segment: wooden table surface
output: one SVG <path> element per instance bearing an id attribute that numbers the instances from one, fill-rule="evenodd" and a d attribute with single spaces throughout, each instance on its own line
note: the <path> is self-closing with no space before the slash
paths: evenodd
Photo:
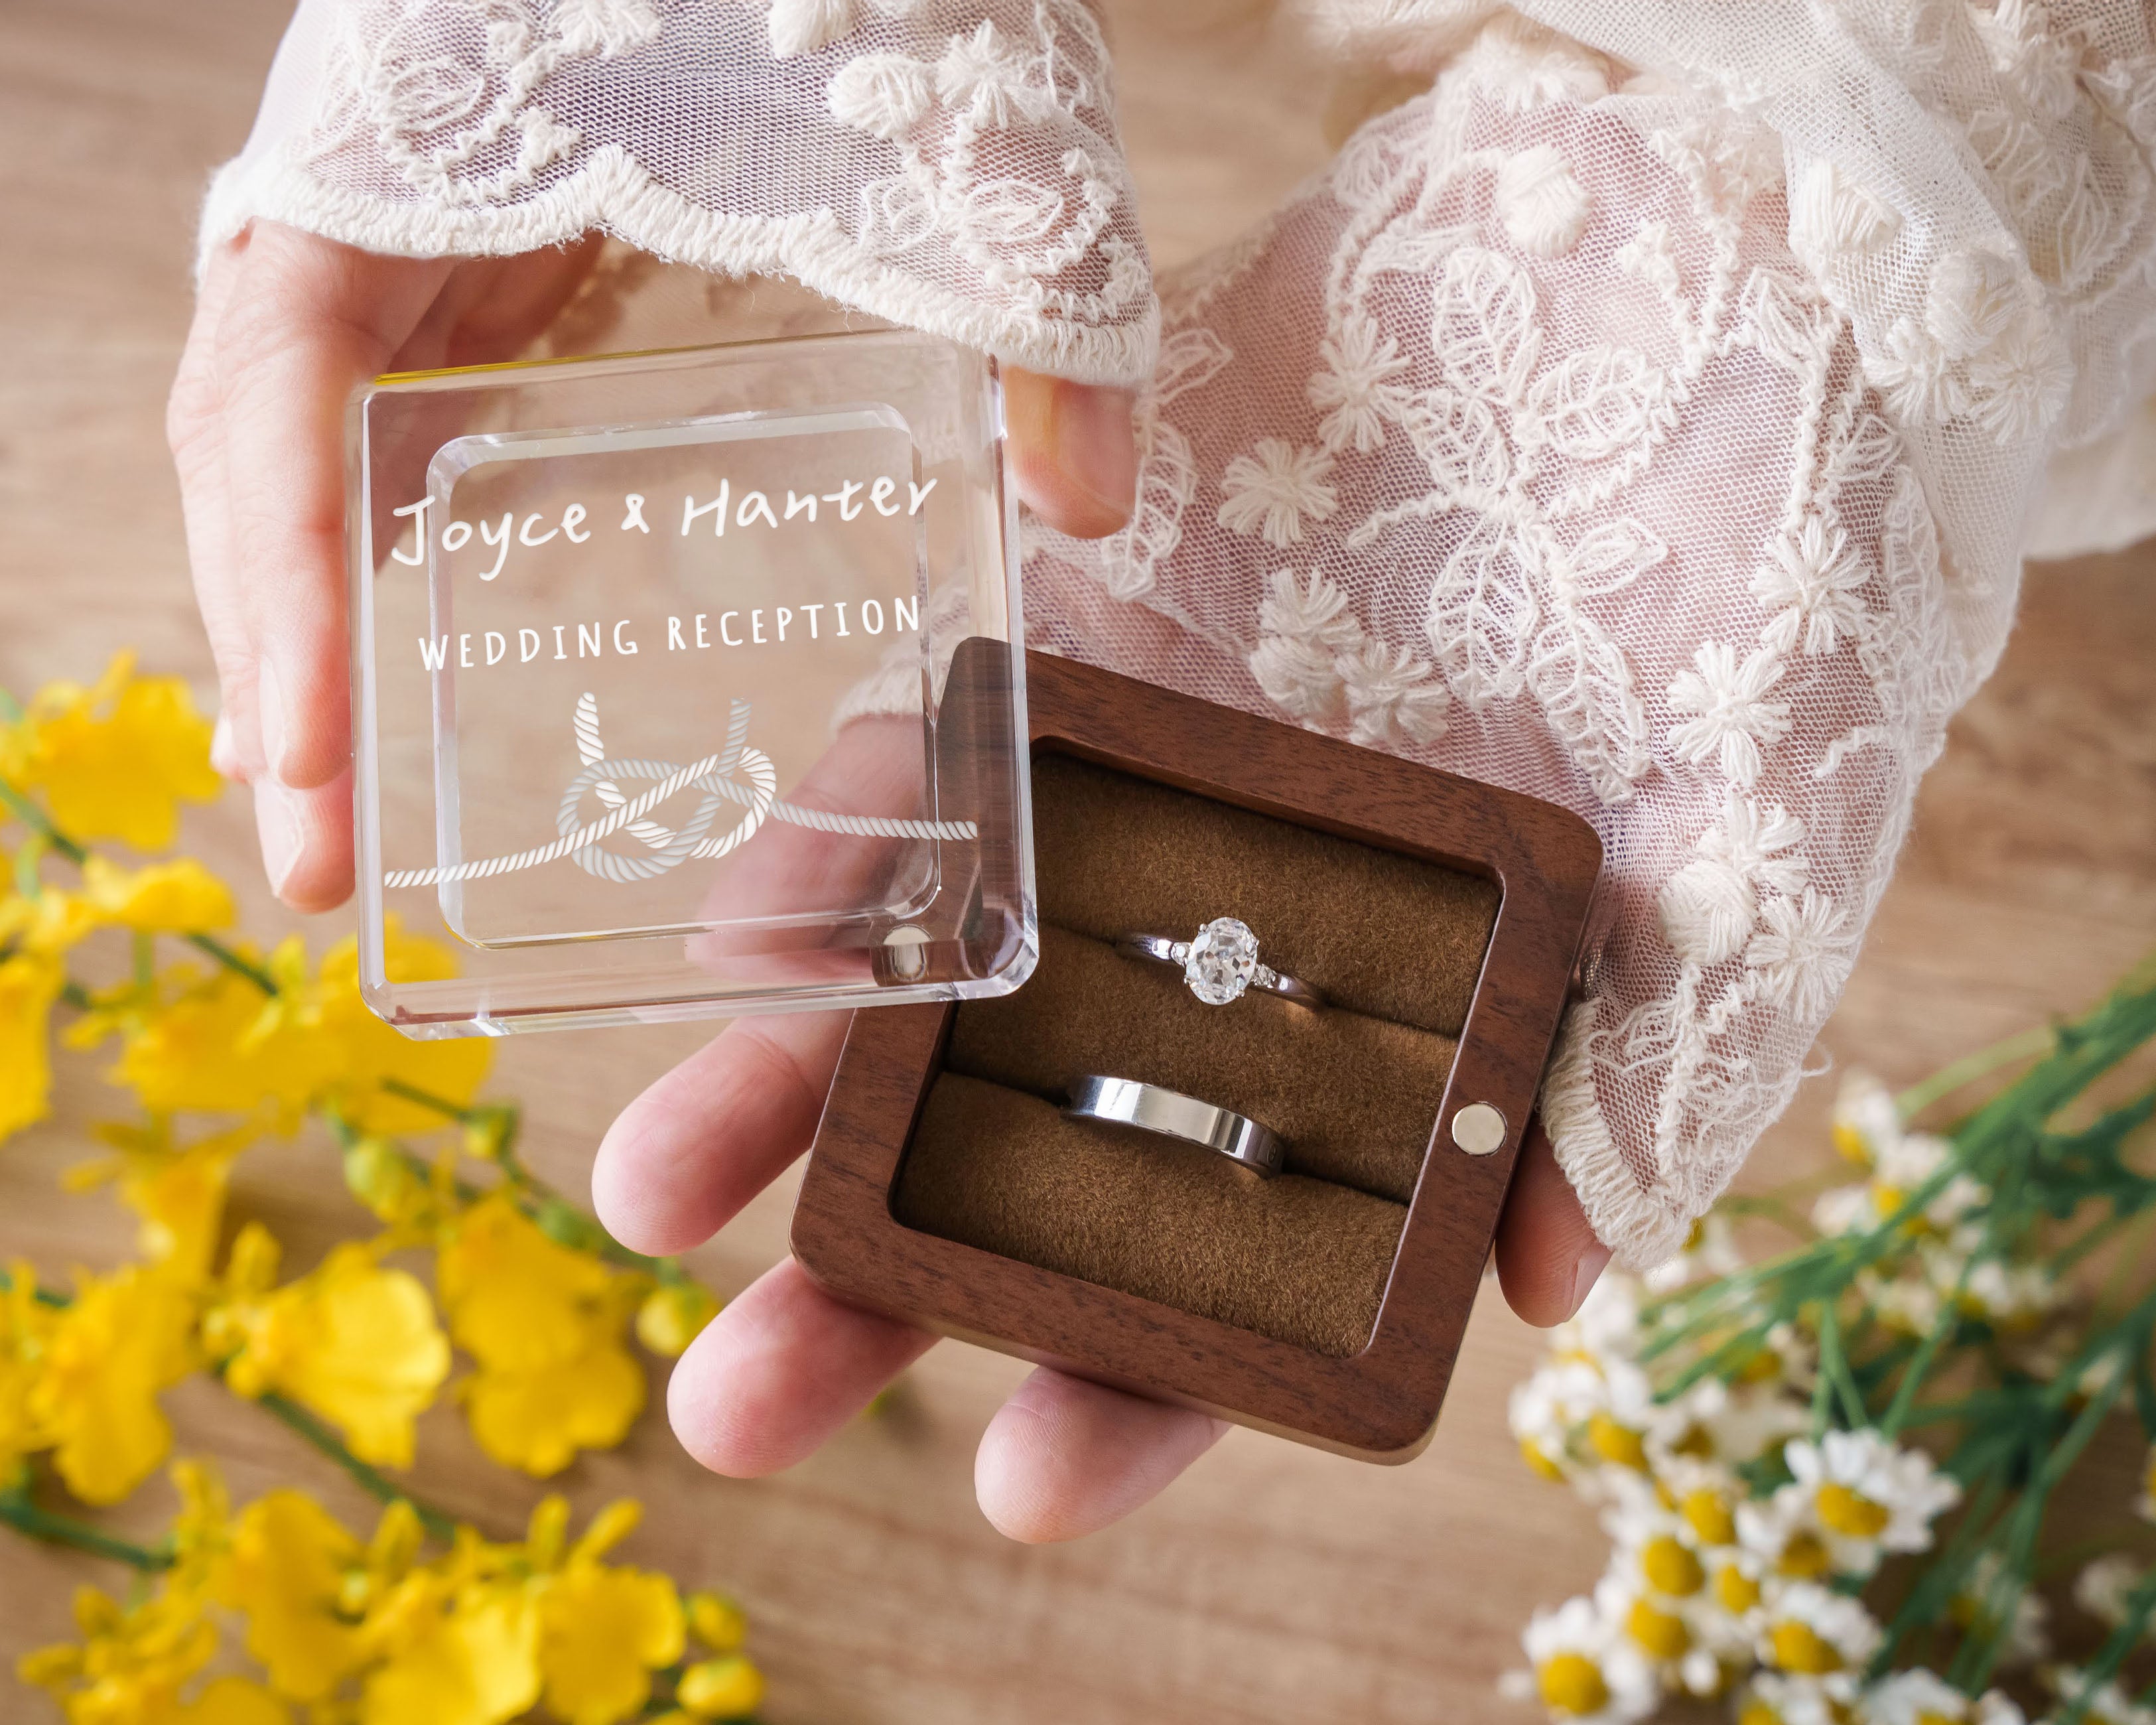
<path id="1" fill-rule="evenodd" d="M 1505 1433 L 1504 1395 L 1534 1360 L 1537 1341 L 1485 1289 L 1435 1444 L 1405 1469 L 1371 1468 L 1237 1431 L 1158 1502 L 1112 1531 L 1068 1548 L 1024 1550 L 999 1539 L 973 1507 L 970 1459 L 978 1429 L 1022 1368 L 994 1355 L 946 1343 L 911 1374 L 895 1405 L 783 1477 L 742 1484 L 701 1474 L 654 1417 L 624 1450 L 583 1461 L 562 1479 L 580 1510 L 634 1492 L 657 1511 L 629 1548 L 635 1560 L 735 1591 L 748 1605 L 774 1722 L 1356 1722 L 1524 1719 L 1491 1691 L 1529 1611 L 1590 1581 L 1601 1543 L 1586 1513 L 1521 1466 Z M 239 145 L 283 16 L 280 0 L 12 0 L 0 16 L 0 682 L 20 691 L 55 675 L 89 680 L 121 644 L 211 692 L 209 663 L 188 597 L 177 496 L 161 439 L 162 403 L 188 317 L 191 228 L 207 170 Z M 1908 851 L 1823 1049 L 1900 1081 L 2092 995 L 2156 942 L 2156 728 L 2147 702 L 2156 654 L 2156 557 L 2138 553 L 2030 570 L 2021 624 L 1999 674 L 1961 719 L 1923 793 Z M 1116 13 L 1127 131 L 1156 254 L 1171 263 L 1227 238 L 1324 159 L 1322 89 L 1304 57 L 1240 23 L 1231 0 L 1182 7 L 1171 26 L 1127 0 Z M 542 1173 L 580 1189 L 593 1144 L 618 1105 L 696 1041 L 684 1027 L 513 1042 L 502 1049 L 495 1088 L 527 1104 L 532 1156 Z M 92 1060 L 68 1060 L 59 1102 L 64 1121 L 0 1148 L 0 1249 L 56 1271 L 123 1256 L 131 1230 L 108 1199 L 61 1196 L 54 1177 L 85 1153 L 80 1123 L 112 1105 Z M 218 1454 L 241 1502 L 278 1480 L 301 1480 L 356 1520 L 367 1513 L 355 1491 L 269 1420 L 198 1383 L 169 1397 L 184 1451 Z M 324 1144 L 315 1137 L 250 1153 L 235 1203 L 277 1230 L 302 1266 L 353 1218 Z M 453 1414 L 439 1409 L 422 1427 L 422 1478 L 434 1497 L 499 1530 L 516 1527 L 542 1488 L 485 1465 Z M 64 1635 L 69 1588 L 96 1566 L 13 1543 L 0 1544 L 0 1655 Z M 782 1252 L 793 1183 L 786 1180 L 695 1258 L 715 1286 L 738 1288 Z M 238 796 L 193 819 L 189 842 L 246 886 L 249 927 L 283 928 L 249 866 L 250 822 Z M 1753 1165 L 1785 1170 L 1815 1155 L 1831 1080 L 1809 1086 Z M 42 1702 L 0 1686 L 0 1718 L 45 1718 Z M 168 1504 L 161 1483 L 129 1507 L 148 1526 Z M 342 928 L 327 917 L 308 932 L 319 946 Z"/>

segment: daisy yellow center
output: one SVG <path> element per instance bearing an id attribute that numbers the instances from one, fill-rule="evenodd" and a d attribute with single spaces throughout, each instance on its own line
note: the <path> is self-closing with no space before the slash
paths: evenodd
<path id="1" fill-rule="evenodd" d="M 1809 1625 L 1799 1621 L 1789 1620 L 1775 1624 L 1768 1635 L 1774 1664 L 1784 1671 L 1806 1675 L 1824 1675 L 1840 1669 L 1844 1662 L 1839 1651 Z"/>
<path id="2" fill-rule="evenodd" d="M 1965 1725 L 1965 1721 L 1958 1715 L 1948 1715 L 1932 1710 L 1920 1710 L 1916 1717 L 1915 1725 Z"/>
<path id="3" fill-rule="evenodd" d="M 1784 1547 L 1776 1567 L 1783 1575 L 1799 1579 L 1814 1579 L 1827 1573 L 1832 1561 L 1824 1543 L 1815 1535 L 1806 1531 L 1794 1535 Z"/>
<path id="4" fill-rule="evenodd" d="M 1740 1615 L 1757 1606 L 1761 1595 L 1760 1584 L 1733 1563 L 1726 1565 L 1717 1571 L 1715 1579 L 1715 1594 L 1717 1602 L 1731 1614 Z"/>
<path id="5" fill-rule="evenodd" d="M 1738 1725 L 1784 1725 L 1780 1716 L 1769 1706 L 1763 1701 L 1755 1698 L 1747 1702 L 1738 1717 Z"/>
<path id="6" fill-rule="evenodd" d="M 1588 1427 L 1589 1445 L 1602 1460 L 1644 1472 L 1646 1465 L 1642 1435 L 1602 1412 L 1592 1414 Z"/>
<path id="7" fill-rule="evenodd" d="M 1657 1609 L 1644 1599 L 1635 1599 L 1626 1615 L 1625 1628 L 1627 1634 L 1650 1656 L 1659 1661 L 1673 1661 L 1681 1657 L 1689 1648 L 1691 1637 L 1683 1620 L 1675 1614 Z"/>
<path id="8" fill-rule="evenodd" d="M 1554 1712 L 1584 1717 L 1601 1711 L 1610 1699 L 1608 1686 L 1599 1665 L 1588 1656 L 1574 1652 L 1563 1652 L 1543 1662 L 1537 1671 L 1538 1689 L 1543 1702 Z"/>
<path id="9" fill-rule="evenodd" d="M 1665 1534 L 1650 1540 L 1641 1550 L 1641 1570 L 1647 1581 L 1657 1592 L 1673 1596 L 1687 1596 L 1698 1591 L 1705 1581 L 1704 1571 L 1697 1556 L 1675 1537 Z"/>
<path id="10" fill-rule="evenodd" d="M 1869 1167 L 1872 1158 L 1871 1148 L 1862 1133 L 1851 1122 L 1839 1120 L 1830 1127 L 1830 1138 L 1835 1147 L 1844 1158 L 1861 1167 Z"/>
<path id="11" fill-rule="evenodd" d="M 1681 1502 L 1681 1513 L 1695 1534 L 1707 1545 L 1728 1545 L 1736 1538 L 1733 1518 L 1728 1506 L 1717 1492 L 1702 1487 L 1686 1493 Z"/>
<path id="12" fill-rule="evenodd" d="M 1692 1425 L 1671 1446 L 1672 1452 L 1702 1460 L 1712 1460 L 1715 1453 L 1715 1445 L 1712 1434 L 1701 1425 Z"/>
<path id="13" fill-rule="evenodd" d="M 1882 1531 L 1892 1519 L 1890 1510 L 1839 1482 L 1831 1481 L 1820 1486 L 1815 1501 L 1821 1522 L 1833 1532 L 1851 1538 L 1871 1538 Z"/>
<path id="14" fill-rule="evenodd" d="M 1527 1465 L 1537 1473 L 1552 1481 L 1563 1481 L 1563 1472 L 1554 1460 L 1532 1439 L 1522 1439 L 1520 1443 L 1520 1450 Z"/>

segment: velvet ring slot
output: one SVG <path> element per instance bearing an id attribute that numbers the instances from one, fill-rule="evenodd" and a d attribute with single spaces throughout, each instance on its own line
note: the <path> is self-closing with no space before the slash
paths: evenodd
<path id="1" fill-rule="evenodd" d="M 841 1297 L 1004 1351 L 1352 1455 L 1400 1461 L 1427 1441 L 1488 1250 L 1521 1136 L 1514 1126 L 1492 1153 L 1466 1155 L 1440 1126 L 1472 1104 L 1524 1125 L 1557 1025 L 1600 855 L 1590 828 L 1554 806 L 1037 654 L 1027 659 L 1040 943 L 1032 978 L 1006 997 L 857 1014 L 811 1158 L 794 1223 L 794 1250 L 809 1274 Z M 1071 1077 L 1086 1072 L 1142 1080 L 1266 1122 L 1288 1144 L 1281 1175 L 1261 1182 L 1207 1149 L 1063 1116 Z M 1224 911 L 1250 924 L 1274 961 L 1324 993 L 1322 1013 L 1253 991 L 1226 1010 L 1197 1001 L 1175 972 L 1116 951 L 1131 927 L 1191 928 Z"/>

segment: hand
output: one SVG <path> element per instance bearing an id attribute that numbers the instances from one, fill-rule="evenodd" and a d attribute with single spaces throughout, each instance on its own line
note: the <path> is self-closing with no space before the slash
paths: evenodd
<path id="1" fill-rule="evenodd" d="M 294 909 L 322 911 L 342 902 L 353 886 L 345 550 L 344 412 L 352 389 L 377 373 L 506 360 L 541 335 L 589 272 L 599 241 L 499 259 L 408 259 L 377 255 L 269 222 L 212 254 L 168 410 L 168 435 L 179 470 L 193 580 L 221 680 L 220 713 L 213 757 L 221 772 L 252 784 L 264 866 L 275 891 Z M 1005 370 L 1010 458 L 1021 497 L 1043 521 L 1080 537 L 1111 531 L 1127 517 L 1135 479 L 1128 393 Z"/>

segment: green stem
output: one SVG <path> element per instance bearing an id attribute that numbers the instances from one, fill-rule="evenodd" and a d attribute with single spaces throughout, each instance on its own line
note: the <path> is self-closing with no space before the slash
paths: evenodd
<path id="1" fill-rule="evenodd" d="M 156 1572 L 170 1567 L 174 1560 L 170 1550 L 152 1548 L 108 1534 L 85 1522 L 38 1508 L 23 1491 L 0 1492 L 0 1522 L 28 1537 L 125 1563 L 143 1572 Z"/>
<path id="2" fill-rule="evenodd" d="M 85 848 L 61 830 L 41 807 L 4 780 L 0 778 L 0 801 L 13 810 L 19 819 L 44 837 L 49 846 L 78 865 L 85 860 L 88 854 Z"/>
<path id="3" fill-rule="evenodd" d="M 1895 1101 L 1903 1120 L 1913 1120 L 1938 1101 L 2002 1067 L 2043 1055 L 2053 1046 L 2057 1034 L 2053 1027 L 2046 1025 L 2024 1031 L 1953 1063 L 1922 1082 L 1900 1093 Z"/>
<path id="4" fill-rule="evenodd" d="M 268 971 L 212 936 L 203 932 L 193 932 L 182 937 L 187 942 L 217 961 L 220 964 L 250 982 L 267 995 L 275 996 L 280 992 L 278 984 Z"/>
<path id="5" fill-rule="evenodd" d="M 375 1467 L 354 1455 L 330 1426 L 305 1408 L 274 1390 L 254 1399 L 262 1408 L 341 1468 L 368 1494 L 384 1505 L 402 1501 L 410 1505 L 428 1532 L 445 1542 L 453 1538 L 458 1524 L 453 1517 L 422 1502 Z"/>
<path id="6" fill-rule="evenodd" d="M 463 1122 L 470 1118 L 472 1111 L 429 1091 L 392 1076 L 380 1080 L 380 1088 L 386 1092 L 440 1113 L 450 1121 Z"/>

